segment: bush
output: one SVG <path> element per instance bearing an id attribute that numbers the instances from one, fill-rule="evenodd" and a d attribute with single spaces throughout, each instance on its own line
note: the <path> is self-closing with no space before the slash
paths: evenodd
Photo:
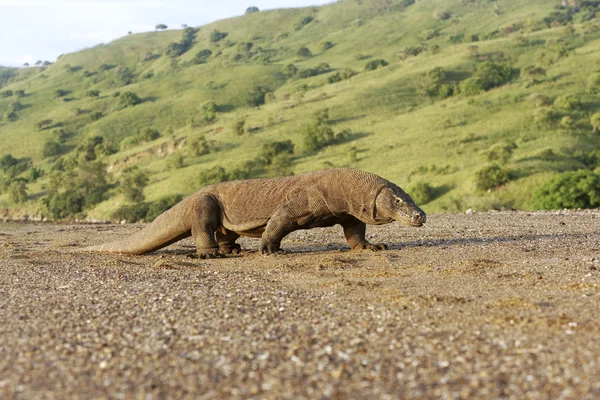
<path id="1" fill-rule="evenodd" d="M 385 67 L 389 64 L 388 62 L 382 59 L 377 59 L 369 61 L 365 65 L 364 70 L 367 71 L 375 70 L 381 67 Z"/>
<path id="2" fill-rule="evenodd" d="M 311 51 L 306 47 L 303 47 L 299 48 L 296 54 L 297 56 L 306 58 L 307 57 L 311 57 L 312 55 Z"/>
<path id="3" fill-rule="evenodd" d="M 475 95 L 480 93 L 484 90 L 483 85 L 480 79 L 476 77 L 472 77 L 462 81 L 459 85 L 460 92 L 465 95 Z"/>
<path id="4" fill-rule="evenodd" d="M 1 169 L 5 172 L 6 172 L 12 167 L 18 164 L 19 164 L 19 160 L 10 154 L 6 154 L 1 157 L 0 158 L 0 169 Z"/>
<path id="5" fill-rule="evenodd" d="M 410 196 L 412 197 L 416 204 L 426 204 L 430 202 L 434 199 L 434 188 L 430 184 L 422 182 L 417 182 L 410 186 L 409 191 Z"/>
<path id="6" fill-rule="evenodd" d="M 96 98 L 100 96 L 100 91 L 98 90 L 89 90 L 85 92 L 85 96 L 88 97 L 92 98 Z"/>
<path id="7" fill-rule="evenodd" d="M 593 131 L 595 134 L 600 126 L 600 112 L 595 112 L 590 118 L 590 122 L 593 128 Z"/>
<path id="8" fill-rule="evenodd" d="M 142 128 L 139 134 L 139 140 L 147 142 L 155 140 L 161 136 L 159 131 L 153 128 L 149 127 L 146 127 Z"/>
<path id="9" fill-rule="evenodd" d="M 211 153 L 211 146 L 204 136 L 201 136 L 196 138 L 192 139 L 188 142 L 188 154 L 192 157 L 205 155 Z"/>
<path id="10" fill-rule="evenodd" d="M 139 203 L 144 200 L 144 195 L 143 191 L 149 182 L 149 179 L 146 173 L 136 168 L 126 169 L 125 171 L 119 185 L 119 190 L 128 201 Z"/>
<path id="11" fill-rule="evenodd" d="M 18 204 L 23 203 L 27 201 L 27 186 L 25 182 L 21 180 L 13 182 L 9 185 L 8 192 L 9 201 L 14 204 Z"/>
<path id="12" fill-rule="evenodd" d="M 235 123 L 234 128 L 234 132 L 239 136 L 243 135 L 245 132 L 245 126 L 246 120 L 245 118 L 241 118 Z"/>
<path id="13" fill-rule="evenodd" d="M 222 166 L 216 166 L 201 172 L 198 179 L 200 186 L 205 186 L 213 184 L 230 180 L 230 176 Z"/>
<path id="14" fill-rule="evenodd" d="M 85 204 L 85 199 L 82 193 L 67 191 L 68 192 L 59 193 L 46 197 L 45 205 L 53 219 L 63 219 L 77 215 L 83 211 Z"/>
<path id="15" fill-rule="evenodd" d="M 10 97 L 13 96 L 13 91 L 11 90 L 5 90 L 1 92 L 1 96 L 4 98 Z"/>
<path id="16" fill-rule="evenodd" d="M 221 32 L 215 29 L 215 30 L 212 31 L 210 35 L 210 41 L 214 43 L 215 43 L 223 39 L 228 36 L 228 33 L 226 32 Z"/>
<path id="17" fill-rule="evenodd" d="M 144 219 L 148 222 L 152 221 L 161 214 L 167 210 L 171 208 L 183 200 L 183 196 L 179 195 L 170 195 L 161 198 L 158 200 L 150 204 Z"/>
<path id="18" fill-rule="evenodd" d="M 594 94 L 598 92 L 600 88 L 600 72 L 594 72 L 588 76 L 586 83 L 587 88 L 590 93 Z"/>
<path id="19" fill-rule="evenodd" d="M 563 111 L 568 111 L 566 112 L 574 111 L 578 110 L 582 108 L 582 104 L 578 97 L 574 95 L 570 94 L 569 95 L 565 95 L 557 97 L 553 103 L 553 107 Z"/>
<path id="20" fill-rule="evenodd" d="M 22 98 L 26 96 L 25 91 L 23 90 L 17 90 L 13 93 L 19 98 Z"/>
<path id="21" fill-rule="evenodd" d="M 89 117 L 90 121 L 93 122 L 97 121 L 103 117 L 103 113 L 100 111 L 95 111 L 91 113 Z"/>
<path id="22" fill-rule="evenodd" d="M 483 168 L 476 173 L 476 181 L 475 181 L 477 189 L 486 191 L 494 189 L 510 180 L 510 171 L 506 168 L 494 163 L 489 166 Z"/>
<path id="23" fill-rule="evenodd" d="M 297 67 L 293 64 L 287 64 L 283 69 L 283 74 L 287 77 L 291 77 L 295 76 L 298 71 Z"/>
<path id="24" fill-rule="evenodd" d="M 319 75 L 330 71 L 330 68 L 329 64 L 325 63 L 321 63 L 315 68 L 309 69 L 305 69 L 298 72 L 297 75 L 298 78 L 303 79 L 310 77 Z"/>
<path id="25" fill-rule="evenodd" d="M 514 150 L 518 146 L 513 142 L 502 144 L 497 144 L 491 147 L 487 155 L 487 160 L 491 162 L 498 162 L 501 164 L 505 164 L 512 156 Z"/>
<path id="26" fill-rule="evenodd" d="M 540 188 L 535 194 L 533 200 L 533 205 L 535 209 L 560 209 L 593 208 L 600 207 L 600 175 L 587 170 L 579 170 L 558 174 Z"/>
<path id="27" fill-rule="evenodd" d="M 207 62 L 208 58 L 212 55 L 212 51 L 208 49 L 204 49 L 200 51 L 199 51 L 192 60 L 194 64 L 203 64 Z"/>
<path id="28" fill-rule="evenodd" d="M 42 150 L 42 154 L 43 158 L 47 158 L 59 155 L 60 154 L 62 150 L 62 146 L 57 142 L 53 140 L 49 140 L 44 143 Z"/>
<path id="29" fill-rule="evenodd" d="M 246 9 L 245 14 L 247 14 L 259 12 L 259 8 L 255 6 L 251 6 Z"/>
<path id="30" fill-rule="evenodd" d="M 3 116 L 3 120 L 7 122 L 13 122 L 17 120 L 18 120 L 18 115 L 16 112 L 12 111 L 7 111 Z"/>
<path id="31" fill-rule="evenodd" d="M 488 90 L 492 88 L 500 86 L 512 79 L 513 71 L 511 67 L 507 65 L 494 63 L 489 61 L 485 61 L 477 66 L 477 70 L 475 76 L 480 79 L 481 85 L 484 90 Z"/>
<path id="32" fill-rule="evenodd" d="M 306 17 L 301 17 L 299 21 L 297 23 L 295 27 L 295 30 L 299 30 L 301 29 L 308 24 L 313 21 L 313 17 L 311 16 L 304 16 Z"/>
<path id="33" fill-rule="evenodd" d="M 184 165 L 184 157 L 178 154 L 175 154 L 166 159 L 166 164 L 167 170 L 174 170 L 182 168 Z"/>
<path id="34" fill-rule="evenodd" d="M 113 220 L 123 221 L 124 220 L 131 223 L 145 220 L 147 213 L 148 215 L 149 208 L 148 204 L 144 203 L 129 205 L 122 206 L 116 210 L 112 213 L 111 218 Z"/>
<path id="35" fill-rule="evenodd" d="M 331 75 L 327 78 L 328 83 L 332 84 L 335 83 L 348 79 L 357 74 L 356 73 L 356 72 L 350 69 L 344 69 L 342 70 L 337 72 Z"/>
<path id="36" fill-rule="evenodd" d="M 261 105 L 265 104 L 265 94 L 269 92 L 268 88 L 261 86 L 257 86 L 250 92 L 246 96 L 245 102 L 248 106 L 253 107 L 257 107 Z"/>
<path id="37" fill-rule="evenodd" d="M 328 109 L 315 112 L 313 122 L 303 127 L 301 130 L 303 137 L 305 148 L 309 151 L 316 151 L 332 143 L 335 137 L 333 130 L 328 125 Z"/>
<path id="38" fill-rule="evenodd" d="M 321 44 L 321 47 L 324 52 L 325 51 L 334 47 L 336 45 L 330 41 L 326 41 Z"/>
<path id="39" fill-rule="evenodd" d="M 122 109 L 140 104 L 142 102 L 141 98 L 138 97 L 136 93 L 132 92 L 126 92 L 121 94 L 120 94 L 118 102 L 117 109 Z"/>
<path id="40" fill-rule="evenodd" d="M 60 98 L 65 96 L 69 94 L 70 92 L 68 90 L 60 89 L 56 89 L 55 93 L 55 97 Z"/>
<path id="41" fill-rule="evenodd" d="M 294 145 L 290 139 L 283 141 L 277 141 L 263 144 L 261 151 L 258 158 L 262 164 L 269 165 L 273 162 L 273 159 L 279 155 L 284 154 L 290 155 L 294 153 Z"/>

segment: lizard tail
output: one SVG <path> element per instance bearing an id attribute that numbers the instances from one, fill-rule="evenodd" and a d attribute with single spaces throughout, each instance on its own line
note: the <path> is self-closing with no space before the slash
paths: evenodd
<path id="1" fill-rule="evenodd" d="M 83 252 L 106 252 L 130 254 L 142 254 L 154 251 L 167 246 L 181 239 L 191 236 L 191 224 L 192 218 L 185 218 L 187 206 L 184 201 L 178 204 L 157 217 L 152 223 L 144 228 L 140 231 L 125 239 L 98 245 L 87 247 L 79 250 Z"/>

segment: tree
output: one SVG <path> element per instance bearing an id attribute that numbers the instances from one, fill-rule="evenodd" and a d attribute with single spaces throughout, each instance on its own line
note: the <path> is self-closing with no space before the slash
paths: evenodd
<path id="1" fill-rule="evenodd" d="M 161 24 L 157 24 L 155 27 L 156 30 L 164 30 L 168 28 L 168 26 L 164 24 L 160 23 Z"/>
<path id="2" fill-rule="evenodd" d="M 329 117 L 328 114 L 328 109 L 324 109 L 316 112 L 313 116 L 313 122 L 304 126 L 301 130 L 303 137 L 305 148 L 309 151 L 316 151 L 328 145 L 333 142 L 335 136 L 333 130 L 329 127 L 328 122 Z"/>
<path id="3" fill-rule="evenodd" d="M 49 140 L 44 143 L 42 150 L 42 157 L 47 158 L 59 155 L 61 153 L 62 147 L 57 141 L 53 140 Z"/>
<path id="4" fill-rule="evenodd" d="M 132 72 L 126 67 L 124 66 L 120 66 L 116 68 L 115 72 L 118 82 L 122 85 L 127 85 L 131 83 L 132 81 L 134 76 Z"/>
<path id="5" fill-rule="evenodd" d="M 253 91 L 249 92 L 246 96 L 246 104 L 251 107 L 257 107 L 265 103 L 265 94 L 269 92 L 268 88 L 261 86 L 256 86 Z"/>
<path id="6" fill-rule="evenodd" d="M 198 64 L 203 64 L 207 62 L 208 58 L 212 55 L 212 51 L 208 49 L 204 49 L 196 53 L 196 54 L 193 60 L 193 63 Z"/>
<path id="7" fill-rule="evenodd" d="M 287 64 L 283 69 L 283 74 L 288 77 L 292 77 L 295 76 L 298 71 L 297 67 L 293 64 Z"/>
<path id="8" fill-rule="evenodd" d="M 17 120 L 18 120 L 18 116 L 16 112 L 12 111 L 7 111 L 4 115 L 3 117 L 4 121 L 9 122 L 13 122 Z"/>
<path id="9" fill-rule="evenodd" d="M 245 14 L 247 14 L 259 12 L 259 8 L 255 6 L 251 6 L 246 9 Z"/>
<path id="10" fill-rule="evenodd" d="M 258 157 L 258 158 L 262 164 L 269 165 L 273 162 L 274 158 L 281 154 L 285 154 L 290 155 L 294 153 L 294 145 L 291 140 L 287 139 L 289 140 L 271 142 L 263 144 L 262 149 Z"/>
<path id="11" fill-rule="evenodd" d="M 388 62 L 382 59 L 376 59 L 370 61 L 366 63 L 364 70 L 367 71 L 375 70 L 381 67 L 385 67 L 389 64 Z"/>

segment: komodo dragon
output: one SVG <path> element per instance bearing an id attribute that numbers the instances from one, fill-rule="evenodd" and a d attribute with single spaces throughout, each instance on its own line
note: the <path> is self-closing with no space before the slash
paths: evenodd
<path id="1" fill-rule="evenodd" d="M 289 177 L 244 180 L 219 183 L 202 188 L 159 216 L 148 226 L 125 240 L 84 248 L 83 251 L 97 251 L 136 254 L 148 253 L 164 247 L 189 236 L 194 238 L 198 256 L 208 258 L 223 254 L 237 253 L 241 251 L 240 245 L 234 242 L 241 236 L 261 237 L 260 253 L 271 253 L 279 251 L 281 240 L 294 230 L 342 225 L 346 239 L 352 249 L 383 250 L 386 246 L 370 243 L 365 239 L 366 224 L 380 225 L 397 221 L 409 226 L 422 226 L 426 220 L 426 215 L 400 187 L 372 173 L 350 168 L 322 170 Z"/>

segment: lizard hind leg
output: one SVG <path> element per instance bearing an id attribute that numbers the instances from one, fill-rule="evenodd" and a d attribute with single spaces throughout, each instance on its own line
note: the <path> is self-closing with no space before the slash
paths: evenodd
<path id="1" fill-rule="evenodd" d="M 212 195 L 207 195 L 199 198 L 196 202 L 193 208 L 192 219 L 192 226 L 191 233 L 196 245 L 196 251 L 199 258 L 214 258 L 219 256 L 219 245 L 216 240 L 216 233 L 220 226 L 220 208 L 217 200 Z"/>

